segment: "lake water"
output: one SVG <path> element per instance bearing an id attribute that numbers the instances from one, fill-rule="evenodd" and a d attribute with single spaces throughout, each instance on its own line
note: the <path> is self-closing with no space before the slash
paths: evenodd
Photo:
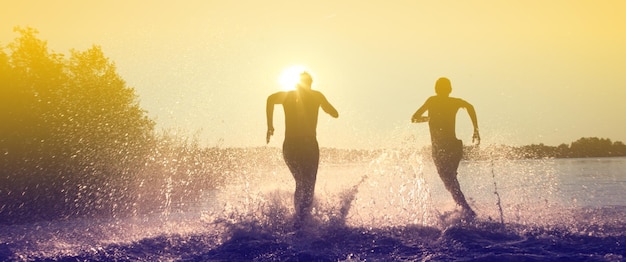
<path id="1" fill-rule="evenodd" d="M 472 222 L 462 221 L 449 193 L 445 190 L 430 160 L 414 155 L 408 158 L 389 150 L 372 161 L 338 164 L 322 163 L 319 171 L 313 219 L 300 231 L 292 230 L 293 180 L 284 165 L 243 172 L 228 186 L 209 191 L 192 209 L 176 210 L 168 207 L 154 214 L 112 219 L 76 219 L 0 226 L 0 260 L 17 261 L 258 261 L 625 261 L 626 254 L 626 158 L 463 161 L 459 169 L 459 178 L 462 189 L 479 218 Z"/>

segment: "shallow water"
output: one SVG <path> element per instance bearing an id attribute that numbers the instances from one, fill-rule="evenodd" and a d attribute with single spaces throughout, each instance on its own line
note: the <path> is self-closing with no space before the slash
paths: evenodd
<path id="1" fill-rule="evenodd" d="M 293 182 L 285 166 L 262 168 L 245 174 L 228 186 L 206 193 L 202 201 L 190 203 L 194 208 L 183 210 L 171 209 L 167 204 L 161 212 L 131 217 L 99 219 L 75 219 L 0 226 L 0 260 L 31 261 L 36 260 L 95 261 L 386 261 L 624 261 L 626 256 L 626 199 L 623 195 L 626 189 L 626 158 L 467 161 L 459 169 L 459 179 L 465 195 L 478 214 L 475 221 L 462 221 L 456 208 L 429 161 L 415 155 L 405 158 L 393 152 L 383 152 L 375 161 L 343 164 L 322 163 L 319 171 L 315 206 L 312 217 L 300 231 L 294 231 L 292 225 L 292 202 Z"/>

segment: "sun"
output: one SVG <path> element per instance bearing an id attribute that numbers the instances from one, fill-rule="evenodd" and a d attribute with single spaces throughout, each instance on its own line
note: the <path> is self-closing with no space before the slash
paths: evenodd
<path id="1" fill-rule="evenodd" d="M 296 85 L 300 80 L 300 73 L 306 71 L 306 67 L 305 67 L 301 65 L 294 65 L 286 68 L 282 71 L 278 79 L 278 82 L 283 90 L 287 91 L 290 90 L 295 90 L 296 86 Z"/>

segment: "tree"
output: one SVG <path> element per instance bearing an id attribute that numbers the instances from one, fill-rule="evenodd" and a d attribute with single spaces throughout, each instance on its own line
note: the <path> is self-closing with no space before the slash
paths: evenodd
<path id="1" fill-rule="evenodd" d="M 612 150 L 614 156 L 626 156 L 626 146 L 623 142 L 619 141 L 617 141 L 613 143 Z"/>
<path id="2" fill-rule="evenodd" d="M 602 157 L 611 156 L 612 146 L 613 144 L 610 139 L 603 139 L 595 137 L 591 137 L 587 138 L 582 138 L 576 141 L 572 142 L 570 147 L 572 156 L 575 157 Z"/>
<path id="3" fill-rule="evenodd" d="M 0 120 L 4 124 L 0 128 L 0 208 L 0 224 L 7 215 L 14 218 L 38 216 L 49 218 L 88 213 L 97 209 L 106 212 L 125 208 L 115 204 L 116 198 L 125 196 L 122 192 L 128 185 L 129 178 L 143 166 L 144 159 L 153 142 L 154 123 L 140 107 L 134 92 L 117 73 L 114 63 L 105 57 L 100 47 L 95 46 L 83 52 L 72 50 L 69 60 L 62 54 L 50 52 L 45 41 L 36 38 L 37 30 L 16 28 L 20 36 L 6 47 L 0 47 Z"/>
<path id="4" fill-rule="evenodd" d="M 68 66 L 69 83 L 64 91 L 63 98 L 67 99 L 63 121 L 64 133 L 72 135 L 63 138 L 72 149 L 74 155 L 81 155 L 86 157 L 86 161 L 93 162 L 94 158 L 103 161 L 109 167 L 126 167 L 131 166 L 138 160 L 128 157 L 137 157 L 144 154 L 136 154 L 145 151 L 147 143 L 151 140 L 154 123 L 146 116 L 144 111 L 140 108 L 133 89 L 127 87 L 125 83 L 116 72 L 115 65 L 105 58 L 100 47 L 95 46 L 84 52 L 73 51 Z M 111 161 L 115 161 L 116 165 L 111 166 Z M 77 152 L 84 149 L 88 152 Z M 116 170 L 117 174 L 124 170 Z"/>

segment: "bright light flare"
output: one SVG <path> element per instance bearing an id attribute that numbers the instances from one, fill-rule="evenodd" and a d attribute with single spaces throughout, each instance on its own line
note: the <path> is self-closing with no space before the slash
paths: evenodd
<path id="1" fill-rule="evenodd" d="M 291 90 L 295 90 L 297 84 L 300 80 L 300 73 L 306 71 L 306 67 L 299 65 L 295 65 L 286 68 L 282 71 L 279 77 L 278 82 L 282 88 L 282 89 L 286 91 Z"/>

